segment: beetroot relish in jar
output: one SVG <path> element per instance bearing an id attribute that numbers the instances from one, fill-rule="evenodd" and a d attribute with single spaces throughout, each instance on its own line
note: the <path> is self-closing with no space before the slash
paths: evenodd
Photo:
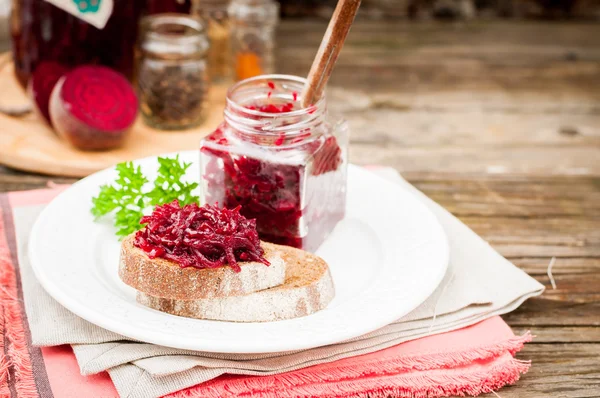
<path id="1" fill-rule="evenodd" d="M 298 77 L 282 75 L 266 75 L 245 80 L 235 85 L 228 91 L 223 123 L 211 134 L 202 141 L 200 150 L 202 198 L 202 203 L 217 204 L 230 208 L 241 206 L 241 214 L 250 219 L 256 219 L 260 239 L 313 251 L 317 249 L 344 215 L 345 208 L 348 131 L 347 124 L 341 120 L 331 120 L 326 111 L 326 102 L 324 98 L 306 109 L 301 109 L 298 93 L 302 90 L 305 80 Z"/>

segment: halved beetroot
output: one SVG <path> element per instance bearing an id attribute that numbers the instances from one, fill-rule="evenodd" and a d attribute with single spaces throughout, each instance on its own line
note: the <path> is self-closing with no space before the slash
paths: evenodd
<path id="1" fill-rule="evenodd" d="M 51 61 L 43 62 L 38 65 L 32 75 L 29 84 L 28 91 L 33 101 L 34 107 L 38 114 L 50 124 L 51 122 L 49 112 L 49 103 L 51 94 L 54 87 L 58 81 L 68 70 L 67 66 Z"/>
<path id="2" fill-rule="evenodd" d="M 52 92 L 49 109 L 52 123 L 59 135 L 76 147 L 85 150 L 99 150 L 110 149 L 121 146 L 136 118 L 138 109 L 138 100 L 132 87 L 125 77 L 109 68 L 101 66 L 81 66 L 70 71 L 59 80 Z"/>

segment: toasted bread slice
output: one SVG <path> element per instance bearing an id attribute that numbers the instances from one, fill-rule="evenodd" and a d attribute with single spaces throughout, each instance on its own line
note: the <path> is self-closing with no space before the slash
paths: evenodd
<path id="1" fill-rule="evenodd" d="M 265 252 L 264 256 L 270 262 L 269 266 L 256 262 L 240 262 L 241 272 L 235 272 L 230 266 L 208 269 L 199 269 L 192 267 L 182 268 L 175 262 L 159 258 L 151 260 L 144 251 L 134 246 L 134 233 L 124 239 L 122 243 L 119 267 L 119 275 L 122 281 L 140 292 L 157 297 L 172 299 L 206 299 L 247 294 L 280 285 L 285 282 L 285 271 L 286 265 L 282 258 L 284 247 L 264 242 L 260 242 Z"/>
<path id="2" fill-rule="evenodd" d="M 287 247 L 283 251 L 283 259 L 286 264 L 286 277 L 285 284 L 251 294 L 216 298 L 189 300 L 165 299 L 141 292 L 137 293 L 137 301 L 146 306 L 164 312 L 176 315 L 193 318 L 241 322 L 268 322 L 305 316 L 325 308 L 336 294 L 328 266 L 322 258 L 301 250 Z"/>

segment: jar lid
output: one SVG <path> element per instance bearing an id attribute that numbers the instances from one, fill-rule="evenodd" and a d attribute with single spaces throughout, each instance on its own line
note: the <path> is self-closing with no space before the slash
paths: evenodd
<path id="1" fill-rule="evenodd" d="M 209 42 L 206 34 L 204 25 L 200 18 L 183 14 L 169 13 L 157 14 L 144 18 L 143 23 L 144 36 L 141 47 L 144 51 L 165 56 L 184 56 L 203 55 L 209 49 Z"/>

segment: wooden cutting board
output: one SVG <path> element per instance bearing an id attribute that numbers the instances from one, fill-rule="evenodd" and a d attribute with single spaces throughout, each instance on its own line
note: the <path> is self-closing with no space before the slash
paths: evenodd
<path id="1" fill-rule="evenodd" d="M 225 103 L 226 86 L 214 86 L 210 88 L 207 118 L 200 127 L 183 131 L 161 131 L 149 128 L 139 118 L 123 148 L 100 152 L 86 152 L 78 150 L 59 138 L 45 122 L 34 113 L 30 112 L 22 116 L 9 116 L 0 112 L 0 164 L 21 170 L 43 174 L 76 177 L 82 177 L 124 161 L 171 152 L 198 148 L 201 138 L 213 131 L 222 120 L 222 114 Z M 12 62 L 9 55 L 3 54 L 0 58 L 0 108 L 8 108 L 17 110 L 29 107 L 29 101 L 25 93 L 14 78 Z"/>

